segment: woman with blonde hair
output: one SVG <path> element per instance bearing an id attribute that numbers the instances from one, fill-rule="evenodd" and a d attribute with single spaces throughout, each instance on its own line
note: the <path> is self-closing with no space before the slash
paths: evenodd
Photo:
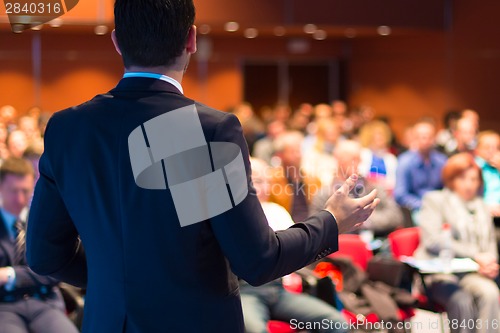
<path id="1" fill-rule="evenodd" d="M 392 139 L 392 132 L 388 125 L 384 122 L 379 120 L 374 120 L 364 125 L 361 129 L 359 135 L 360 142 L 364 148 L 361 154 L 361 163 L 359 167 L 360 174 L 370 180 L 384 187 L 387 191 L 392 192 L 395 186 L 396 178 L 397 159 L 389 150 L 390 143 Z"/>

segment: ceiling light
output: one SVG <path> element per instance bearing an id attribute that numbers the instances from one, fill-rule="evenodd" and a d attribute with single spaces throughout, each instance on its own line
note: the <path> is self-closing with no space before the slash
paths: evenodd
<path id="1" fill-rule="evenodd" d="M 258 30 L 254 28 L 249 28 L 244 31 L 244 36 L 247 38 L 252 39 L 257 37 L 258 35 Z"/>
<path id="2" fill-rule="evenodd" d="M 306 24 L 304 27 L 304 32 L 308 34 L 312 34 L 317 30 L 317 26 L 313 24 Z"/>
<path id="3" fill-rule="evenodd" d="M 317 40 L 325 40 L 327 38 L 327 34 L 326 31 L 322 30 L 316 30 L 313 34 L 313 38 Z"/>
<path id="4" fill-rule="evenodd" d="M 286 29 L 282 26 L 277 26 L 276 28 L 275 26 L 273 33 L 274 31 L 274 35 L 280 37 L 285 35 L 286 33 Z"/>
<path id="5" fill-rule="evenodd" d="M 105 25 L 97 25 L 94 29 L 95 34 L 98 35 L 105 35 L 108 31 L 108 27 Z"/>
<path id="6" fill-rule="evenodd" d="M 378 34 L 382 36 L 387 36 L 391 34 L 391 28 L 387 26 L 379 26 L 377 29 Z"/>
<path id="7" fill-rule="evenodd" d="M 239 24 L 236 22 L 227 22 L 225 25 L 225 30 L 229 32 L 236 32 L 239 28 Z"/>
<path id="8" fill-rule="evenodd" d="M 31 27 L 31 31 L 32 30 L 38 31 L 42 29 L 43 25 L 44 24 L 36 24 L 38 25 L 34 25 Z"/>
<path id="9" fill-rule="evenodd" d="M 210 33 L 211 29 L 210 25 L 206 24 L 202 24 L 199 28 L 198 31 L 199 29 L 200 34 L 205 35 Z"/>

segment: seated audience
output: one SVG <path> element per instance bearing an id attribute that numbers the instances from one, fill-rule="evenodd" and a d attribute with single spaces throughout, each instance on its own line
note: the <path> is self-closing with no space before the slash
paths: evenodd
<path id="1" fill-rule="evenodd" d="M 273 172 L 271 184 L 271 191 L 269 200 L 283 206 L 290 214 L 293 220 L 297 222 L 303 221 L 308 216 L 309 205 L 312 198 L 320 188 L 321 182 L 316 178 L 310 175 L 301 168 L 302 157 L 301 146 L 303 139 L 303 135 L 299 132 L 288 131 L 276 138 L 275 145 L 276 157 L 279 158 L 281 165 L 275 168 Z"/>
<path id="2" fill-rule="evenodd" d="M 233 113 L 238 119 L 240 122 L 243 130 L 243 134 L 247 142 L 249 148 L 249 152 L 253 150 L 253 146 L 256 141 L 264 136 L 265 127 L 264 124 L 254 112 L 253 107 L 248 103 L 241 103 L 234 108 Z"/>
<path id="3" fill-rule="evenodd" d="M 359 177 L 357 184 L 350 195 L 356 197 L 361 197 L 369 193 L 374 189 L 378 190 L 377 196 L 380 200 L 379 204 L 368 220 L 364 223 L 362 229 L 371 230 L 376 237 L 385 237 L 391 232 L 403 225 L 403 215 L 398 205 L 382 186 L 371 183 L 367 178 Z M 349 177 L 352 173 L 358 173 L 358 167 L 361 161 L 361 155 L 362 149 L 360 144 L 354 141 L 348 140 L 344 140 L 338 144 L 335 150 L 334 155 L 338 163 L 338 168 L 334 174 L 332 183 L 323 187 L 320 191 L 313 199 L 310 209 L 309 214 L 313 214 L 323 209 L 328 199 Z"/>
<path id="4" fill-rule="evenodd" d="M 0 168 L 0 193 L 2 200 L 2 205 L 0 209 L 0 333 L 76 333 L 77 329 L 64 314 L 65 308 L 60 291 L 56 288 L 57 282 L 51 278 L 40 276 L 32 272 L 26 263 L 24 246 L 25 242 L 25 233 L 28 204 L 32 194 L 34 185 L 33 169 L 29 161 L 16 158 L 7 158 Z"/>
<path id="5" fill-rule="evenodd" d="M 309 142 L 304 141 L 303 148 L 303 155 L 304 157 L 302 166 L 307 173 L 320 179 L 323 184 L 327 184 L 331 182 L 333 173 L 336 167 L 336 163 L 332 155 L 335 146 L 342 138 L 339 123 L 332 118 L 323 118 L 317 122 L 317 132 L 313 137 L 309 136 Z"/>
<path id="6" fill-rule="evenodd" d="M 28 146 L 28 139 L 26 135 L 23 131 L 19 130 L 15 130 L 8 135 L 7 140 L 7 147 L 9 151 L 9 156 L 11 157 L 20 158 L 22 157 L 24 152 Z"/>
<path id="7" fill-rule="evenodd" d="M 316 332 L 348 332 L 344 329 L 335 329 L 335 327 L 348 327 L 340 312 L 328 304 L 310 295 L 291 293 L 284 289 L 280 278 L 258 287 L 253 287 L 244 281 L 240 279 L 240 292 L 246 333 L 267 333 L 267 321 L 272 320 L 280 320 L 286 322 L 294 319 L 300 322 L 319 323 L 328 321 L 328 326 Z M 294 224 L 290 216 L 285 209 L 277 204 L 268 201 L 270 189 L 269 168 L 263 160 L 252 159 L 252 181 L 259 199 L 270 226 L 276 231 L 285 229 Z"/>
<path id="8" fill-rule="evenodd" d="M 312 104 L 304 103 L 299 106 L 299 108 L 294 111 L 288 123 L 290 129 L 293 130 L 299 131 L 305 135 L 307 131 L 307 126 L 309 125 L 313 113 L 313 109 Z"/>
<path id="9" fill-rule="evenodd" d="M 394 192 L 395 198 L 399 205 L 408 209 L 414 213 L 420 209 L 423 195 L 429 191 L 440 189 L 442 188 L 441 170 L 445 163 L 447 158 L 446 156 L 434 149 L 435 141 L 435 127 L 433 123 L 423 120 L 414 125 L 412 132 L 413 143 L 415 150 L 409 150 L 399 156 L 396 174 L 396 186 Z"/>
<path id="10" fill-rule="evenodd" d="M 359 174 L 379 184 L 391 193 L 395 187 L 396 179 L 397 158 L 393 154 L 389 152 L 392 136 L 391 130 L 387 124 L 381 121 L 373 121 L 364 125 L 361 129 L 359 135 L 359 139 L 363 147 L 361 154 L 361 163 L 359 167 Z"/>
<path id="11" fill-rule="evenodd" d="M 444 147 L 443 153 L 449 156 L 460 153 L 465 152 L 472 152 L 475 147 L 476 143 L 476 136 L 478 132 L 477 124 L 473 119 L 469 118 L 462 117 L 457 121 L 456 128 L 453 134 L 454 139 L 453 144 L 449 144 Z"/>
<path id="12" fill-rule="evenodd" d="M 500 217 L 500 135 L 493 131 L 484 131 L 479 134 L 477 147 L 475 151 L 476 158 L 476 162 L 482 170 L 482 175 L 484 182 L 484 200 L 489 207 L 492 214 L 496 217 Z"/>
<path id="13" fill-rule="evenodd" d="M 264 160 L 265 162 L 269 164 L 274 154 L 274 139 L 286 131 L 286 127 L 284 123 L 276 120 L 271 122 L 267 126 L 266 136 L 256 141 L 256 142 L 253 148 L 252 156 L 256 158 Z"/>
<path id="14" fill-rule="evenodd" d="M 485 203 L 478 194 L 482 184 L 481 171 L 475 162 L 473 156 L 467 153 L 461 153 L 450 158 L 443 169 L 443 178 L 445 189 L 438 191 L 432 191 L 425 195 L 420 213 L 421 243 L 415 254 L 416 258 L 423 259 L 439 258 L 442 251 L 448 251 L 446 257 L 471 258 L 479 264 L 479 272 L 454 274 L 438 274 L 429 276 L 427 283 L 432 299 L 445 307 L 450 320 L 466 321 L 471 320 L 475 322 L 490 323 L 499 318 L 499 289 L 493 280 L 498 276 L 497 247 L 493 229 L 492 218 Z M 445 223 L 451 232 L 451 239 L 448 243 L 442 233 Z M 478 332 L 498 332 L 498 328 L 484 325 Z M 461 326 L 451 332 L 472 332 L 465 326 Z"/>
<path id="15" fill-rule="evenodd" d="M 439 150 L 443 152 L 450 151 L 454 150 L 454 147 L 456 147 L 456 142 L 454 137 L 454 133 L 456 129 L 457 122 L 461 117 L 460 111 L 450 110 L 444 116 L 443 122 L 446 128 L 441 129 L 437 134 L 436 139 L 436 143 Z"/>

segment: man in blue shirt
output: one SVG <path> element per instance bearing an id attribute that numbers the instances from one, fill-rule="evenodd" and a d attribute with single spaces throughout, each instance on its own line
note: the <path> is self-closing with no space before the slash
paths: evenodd
<path id="1" fill-rule="evenodd" d="M 43 277 L 36 274 L 27 266 L 24 256 L 24 232 L 27 215 L 27 207 L 33 191 L 34 183 L 34 171 L 30 162 L 26 160 L 17 158 L 7 158 L 0 168 L 0 193 L 2 200 L 0 212 L 0 333 L 26 332 L 39 333 L 76 333 L 77 330 L 64 313 L 64 303 L 59 291 L 55 286 L 58 282 L 48 277 Z"/>
<path id="2" fill-rule="evenodd" d="M 436 130 L 434 124 L 428 121 L 419 121 L 413 128 L 413 137 L 415 146 L 415 150 L 410 150 L 399 156 L 396 177 L 396 184 L 394 194 L 395 198 L 399 205 L 408 209 L 414 213 L 420 209 L 423 195 L 429 191 L 439 189 L 443 186 L 442 182 L 441 171 L 447 159 L 445 155 L 434 149 Z"/>

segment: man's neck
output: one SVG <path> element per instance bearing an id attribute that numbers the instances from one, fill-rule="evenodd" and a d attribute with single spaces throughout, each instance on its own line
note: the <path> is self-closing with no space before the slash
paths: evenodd
<path id="1" fill-rule="evenodd" d="M 176 66 L 168 67 L 161 66 L 157 67 L 147 67 L 135 66 L 131 66 L 127 68 L 125 68 L 125 73 L 138 72 L 142 72 L 158 74 L 167 76 L 175 80 L 180 83 L 182 83 L 183 76 L 184 74 L 184 70 L 179 70 Z"/>

